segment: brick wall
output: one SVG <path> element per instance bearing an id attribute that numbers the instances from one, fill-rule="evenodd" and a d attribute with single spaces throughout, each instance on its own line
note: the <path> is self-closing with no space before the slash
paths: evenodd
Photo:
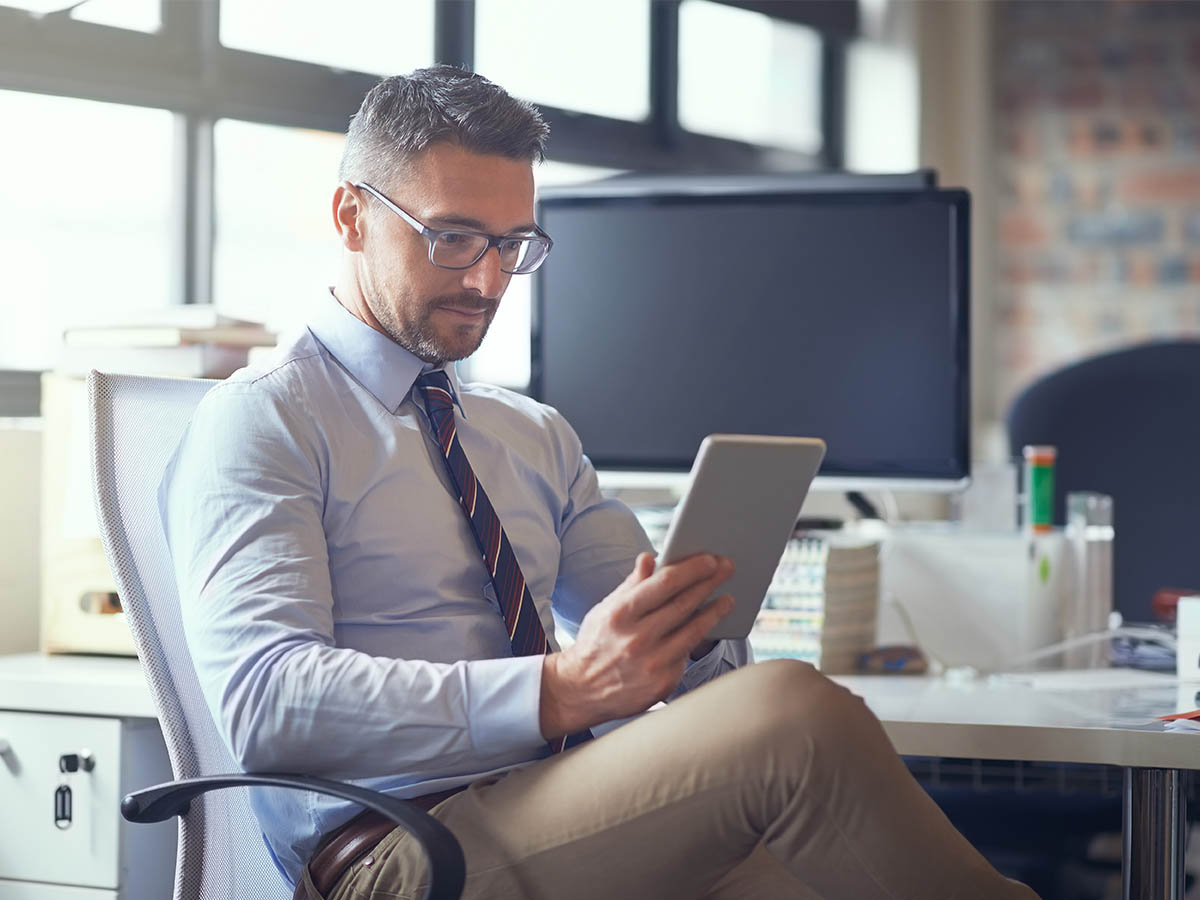
<path id="1" fill-rule="evenodd" d="M 1004 412 L 1015 393 L 1037 375 L 1093 353 L 1154 337 L 1200 336 L 1200 3 L 1195 0 L 1005 0 L 995 6 L 994 37 L 998 257 L 996 261 L 996 353 L 998 409 Z"/>

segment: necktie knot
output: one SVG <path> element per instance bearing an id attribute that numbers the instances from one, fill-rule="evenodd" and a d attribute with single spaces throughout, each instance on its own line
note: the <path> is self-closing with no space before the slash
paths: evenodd
<path id="1" fill-rule="evenodd" d="M 415 382 L 425 399 L 427 408 L 432 406 L 443 407 L 453 407 L 453 394 L 449 379 L 444 370 L 433 370 L 420 374 Z"/>
<path id="2" fill-rule="evenodd" d="M 421 393 L 425 403 L 426 411 L 443 447 L 444 451 L 448 451 L 453 432 L 453 394 L 448 377 L 444 371 L 436 370 L 423 373 L 417 378 L 415 383 Z"/>

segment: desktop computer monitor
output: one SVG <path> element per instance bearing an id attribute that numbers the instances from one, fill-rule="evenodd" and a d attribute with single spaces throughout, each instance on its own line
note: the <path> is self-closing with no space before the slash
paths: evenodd
<path id="1" fill-rule="evenodd" d="M 704 435 L 718 432 L 821 436 L 829 447 L 817 484 L 827 488 L 956 489 L 969 476 L 969 197 L 963 190 L 864 187 L 838 190 L 771 189 L 759 179 L 714 193 L 671 189 L 669 181 L 545 191 L 539 200 L 539 221 L 555 241 L 553 253 L 535 277 L 532 394 L 568 417 L 597 469 L 687 471 Z"/>

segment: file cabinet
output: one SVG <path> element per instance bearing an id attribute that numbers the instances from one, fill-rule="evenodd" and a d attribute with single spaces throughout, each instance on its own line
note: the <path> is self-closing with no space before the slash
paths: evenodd
<path id="1" fill-rule="evenodd" d="M 165 900 L 171 896 L 175 854 L 176 822 L 145 826 L 124 822 L 118 807 L 125 793 L 172 778 L 165 745 L 142 681 L 137 661 L 106 658 L 48 657 L 33 655 L 0 657 L 0 896 L 4 900 Z"/>

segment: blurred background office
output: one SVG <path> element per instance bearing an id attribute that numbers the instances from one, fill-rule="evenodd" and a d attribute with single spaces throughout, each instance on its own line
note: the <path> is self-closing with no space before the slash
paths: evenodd
<path id="1" fill-rule="evenodd" d="M 72 516 L 46 504 L 50 482 L 67 495 L 86 492 L 87 469 L 60 463 L 41 443 L 42 377 L 64 361 L 64 329 L 155 308 L 212 303 L 220 313 L 285 330 L 300 324 L 339 262 L 329 207 L 347 121 L 377 77 L 439 62 L 467 65 L 541 107 L 552 128 L 547 161 L 535 170 L 541 187 L 631 172 L 715 174 L 815 172 L 897 173 L 933 168 L 941 184 L 971 191 L 971 446 L 976 473 L 1012 457 L 1004 422 L 1016 396 L 1044 375 L 1096 354 L 1149 341 L 1200 339 L 1200 0 L 151 0 L 0 0 L 0 459 L 0 608 L 6 615 L 0 653 L 37 648 L 39 582 L 48 576 L 46 541 L 75 540 Z M 472 377 L 524 391 L 531 379 L 531 289 L 515 278 L 481 349 L 467 364 Z M 1111 773 L 1099 768 L 1076 778 L 1104 816 L 1119 815 Z M 955 514 L 944 494 L 900 496 L 901 518 L 938 518 Z M 1046 876 L 1038 885 L 1044 896 L 1102 896 L 1052 887 L 1075 880 Z M 977 765 L 963 770 L 977 787 L 990 776 Z M 1021 811 L 995 819 L 1010 834 Z M 1092 808 L 1057 805 L 1077 821 Z"/>
<path id="2" fill-rule="evenodd" d="M 327 208 L 346 121 L 374 77 L 439 61 L 467 64 L 544 108 L 553 128 L 548 161 L 537 173 L 542 185 L 632 170 L 726 172 L 837 169 L 877 173 L 935 167 L 942 183 L 968 187 L 973 197 L 973 409 L 976 455 L 1001 453 L 995 430 L 1014 394 L 1038 375 L 1101 350 L 1144 339 L 1195 335 L 1200 325 L 1200 5 L 1195 2 L 815 0 L 631 0 L 539 2 L 532 0 L 348 0 L 344 2 L 245 0 L 9 0 L 0 7 L 0 260 L 7 280 L 0 298 L 0 370 L 36 371 L 55 366 L 65 325 L 102 318 L 105 311 L 211 300 L 221 311 L 283 327 L 301 320 L 312 286 L 329 282 L 337 257 Z M 514 286 L 472 368 L 476 376 L 519 388 L 528 382 L 528 299 Z"/>

